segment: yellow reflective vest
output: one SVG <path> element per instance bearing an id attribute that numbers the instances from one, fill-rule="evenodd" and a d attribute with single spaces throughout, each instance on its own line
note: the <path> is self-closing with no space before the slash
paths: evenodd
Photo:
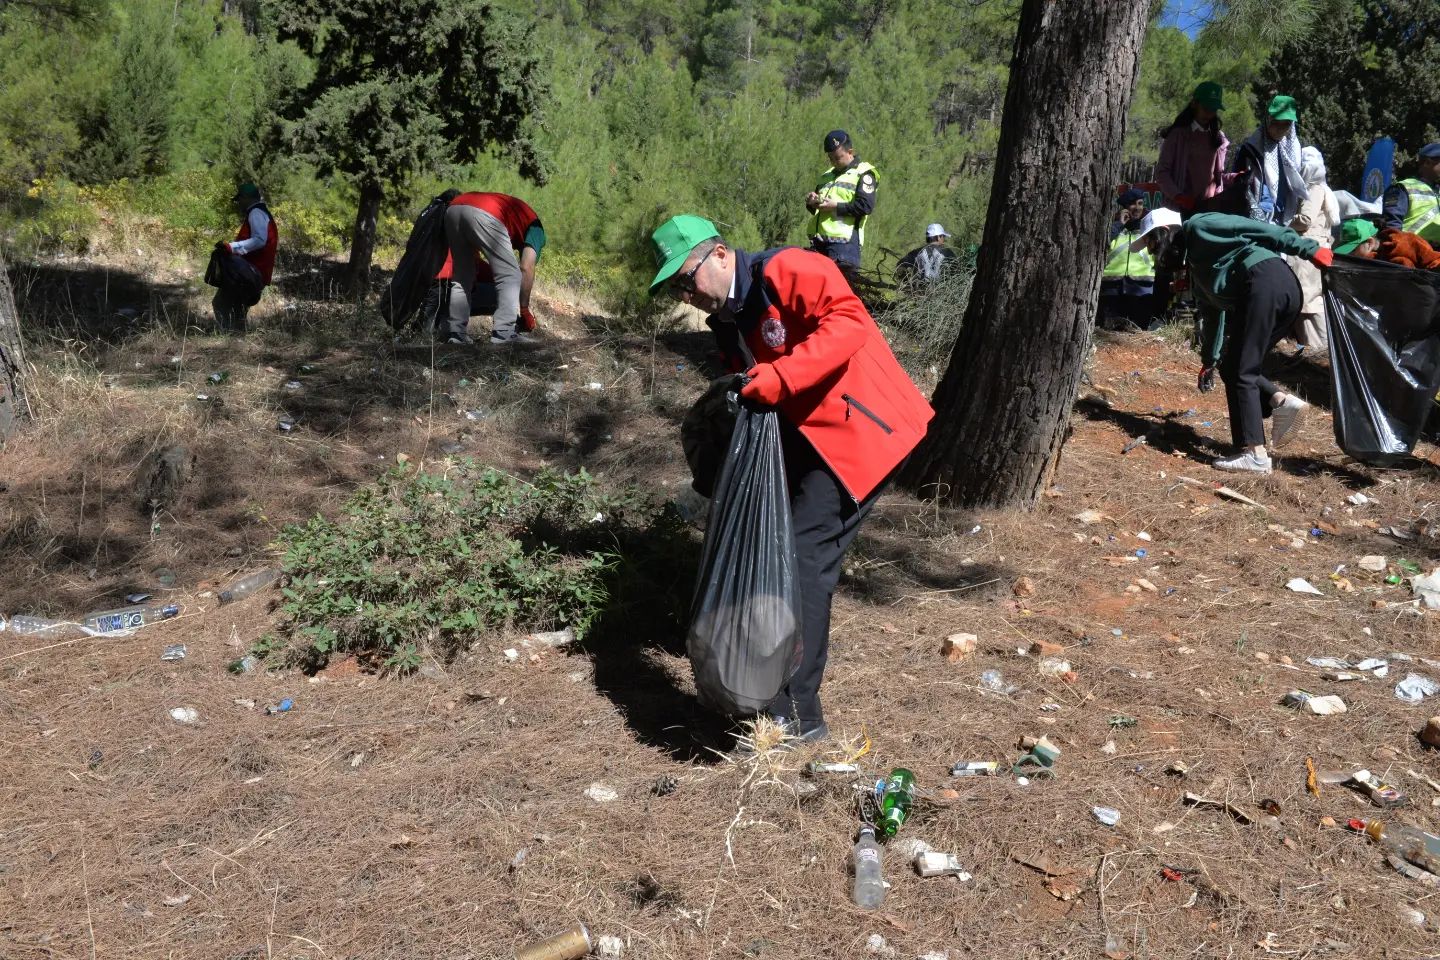
<path id="1" fill-rule="evenodd" d="M 868 172 L 878 184 L 878 174 L 871 164 L 862 161 L 845 170 L 838 171 L 833 167 L 827 170 L 814 190 L 822 200 L 832 200 L 842 204 L 852 202 L 859 188 L 862 177 Z M 837 216 L 834 210 L 818 210 L 813 213 L 811 224 L 811 235 L 832 242 L 847 242 L 857 235 L 860 243 L 864 244 L 864 226 L 869 217 Z"/>
<path id="2" fill-rule="evenodd" d="M 1417 179 L 1401 180 L 1401 184 L 1408 192 L 1409 208 L 1402 227 L 1403 231 L 1417 234 L 1432 244 L 1440 243 L 1440 199 L 1435 188 Z"/>
<path id="3" fill-rule="evenodd" d="M 1153 283 L 1155 275 L 1155 261 L 1147 248 L 1132 252 L 1129 248 L 1138 235 L 1122 229 L 1111 242 L 1109 256 L 1101 278 L 1105 280 L 1127 279 Z"/>

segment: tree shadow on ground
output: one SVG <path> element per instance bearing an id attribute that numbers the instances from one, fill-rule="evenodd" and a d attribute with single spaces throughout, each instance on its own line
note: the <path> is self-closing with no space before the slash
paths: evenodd
<path id="1" fill-rule="evenodd" d="M 11 266 L 10 275 L 19 311 L 29 336 L 79 342 L 102 351 L 134 338 L 158 325 L 176 330 L 202 321 L 191 310 L 192 289 L 185 283 L 157 283 L 136 273 L 77 259 L 43 263 L 19 263 Z"/>

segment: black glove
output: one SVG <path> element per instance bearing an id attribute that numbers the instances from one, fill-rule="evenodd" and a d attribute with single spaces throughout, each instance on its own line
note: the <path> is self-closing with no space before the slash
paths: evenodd
<path id="1" fill-rule="evenodd" d="M 1197 388 L 1200 393 L 1208 393 L 1214 388 L 1216 371 L 1214 367 L 1203 367 L 1199 375 L 1197 381 Z"/>

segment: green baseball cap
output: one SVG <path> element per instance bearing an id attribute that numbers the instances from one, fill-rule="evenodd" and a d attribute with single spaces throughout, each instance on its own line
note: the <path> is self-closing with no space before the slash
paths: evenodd
<path id="1" fill-rule="evenodd" d="M 1378 234 L 1378 229 L 1372 222 L 1367 219 L 1357 217 L 1342 221 L 1340 235 L 1340 243 L 1334 247 L 1334 253 L 1347 255 L 1352 253 L 1363 242 L 1374 237 Z"/>
<path id="2" fill-rule="evenodd" d="M 234 201 L 249 200 L 259 200 L 261 196 L 258 186 L 252 182 L 246 182 L 239 186 L 235 195 L 232 199 Z"/>
<path id="3" fill-rule="evenodd" d="M 1219 111 L 1224 109 L 1222 92 L 1222 88 L 1219 83 L 1211 81 L 1201 82 L 1195 89 L 1191 99 L 1210 110 Z"/>
<path id="4" fill-rule="evenodd" d="M 1277 95 L 1270 102 L 1267 107 L 1268 116 L 1273 120 L 1298 122 L 1298 114 L 1296 108 L 1296 102 L 1293 97 L 1285 95 Z"/>
<path id="5" fill-rule="evenodd" d="M 678 215 L 667 220 L 654 231 L 651 237 L 658 271 L 650 286 L 650 295 L 654 295 L 662 285 L 676 273 L 694 248 L 703 241 L 721 236 L 712 222 L 702 217 L 691 215 Z"/>

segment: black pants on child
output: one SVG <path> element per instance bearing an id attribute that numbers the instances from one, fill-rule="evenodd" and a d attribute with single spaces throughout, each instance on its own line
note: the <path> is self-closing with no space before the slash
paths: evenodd
<path id="1" fill-rule="evenodd" d="M 810 444 L 795 428 L 782 422 L 782 437 L 796 545 L 798 582 L 801 596 L 803 653 L 799 667 L 767 708 L 770 715 L 805 721 L 817 721 L 825 718 L 818 693 L 828 658 L 831 604 L 841 573 L 843 556 L 878 496 L 879 488 L 865 502 L 857 504 Z"/>
<path id="2" fill-rule="evenodd" d="M 1240 310 L 1226 312 L 1227 343 L 1217 368 L 1225 384 L 1233 441 L 1239 448 L 1265 445 L 1264 418 L 1270 415 L 1272 408 L 1271 398 L 1277 387 L 1260 373 L 1266 353 L 1293 327 L 1303 301 L 1296 275 L 1282 257 L 1266 258 L 1248 271 L 1245 304 Z"/>

